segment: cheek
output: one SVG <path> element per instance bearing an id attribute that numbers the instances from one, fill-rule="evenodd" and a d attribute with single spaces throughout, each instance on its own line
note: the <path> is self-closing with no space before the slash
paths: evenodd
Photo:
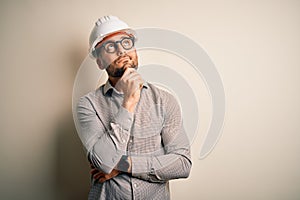
<path id="1" fill-rule="evenodd" d="M 104 62 L 108 65 L 112 64 L 117 58 L 119 56 L 113 55 L 109 55 L 111 56 L 106 56 L 106 59 L 105 57 Z"/>
<path id="2" fill-rule="evenodd" d="M 132 50 L 134 51 L 130 51 L 127 53 L 133 60 L 137 60 L 137 55 L 136 50 Z"/>

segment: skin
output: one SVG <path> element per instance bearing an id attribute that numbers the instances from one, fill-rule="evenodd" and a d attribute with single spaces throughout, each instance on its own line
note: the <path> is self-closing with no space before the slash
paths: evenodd
<path id="1" fill-rule="evenodd" d="M 96 60 L 98 66 L 101 70 L 106 69 L 108 74 L 110 83 L 114 88 L 120 92 L 123 92 L 124 96 L 122 106 L 130 112 L 133 113 L 138 102 L 139 102 L 141 89 L 142 88 L 143 80 L 136 70 L 138 67 L 138 59 L 135 47 L 129 50 L 123 49 L 120 43 L 118 43 L 118 50 L 114 53 L 107 53 L 103 48 L 100 52 L 100 56 Z M 96 168 L 91 164 L 91 168 L 90 172 L 96 180 L 102 183 L 116 176 L 121 172 L 114 168 L 110 174 L 106 174 Z M 103 44 L 104 42 L 109 41 L 118 41 L 125 37 L 129 37 L 127 33 L 117 32 L 107 37 L 96 46 L 96 48 Z M 131 173 L 131 160 L 128 156 L 129 168 L 128 173 Z M 120 77 L 120 71 L 122 75 Z"/>
<path id="2" fill-rule="evenodd" d="M 118 42 L 118 48 L 116 52 L 111 54 L 102 49 L 99 56 L 96 61 L 100 69 L 106 69 L 108 74 L 111 85 L 120 92 L 124 92 L 124 100 L 122 105 L 130 112 L 134 112 L 135 107 L 139 100 L 140 96 L 140 89 L 143 82 L 142 78 L 136 71 L 138 64 L 138 59 L 135 47 L 128 51 L 124 50 Z M 100 43 L 96 47 L 96 48 L 102 44 L 107 41 L 118 41 L 125 37 L 129 37 L 126 33 L 118 32 L 107 37 Z M 118 70 L 124 70 L 124 73 L 122 77 L 115 76 Z"/>

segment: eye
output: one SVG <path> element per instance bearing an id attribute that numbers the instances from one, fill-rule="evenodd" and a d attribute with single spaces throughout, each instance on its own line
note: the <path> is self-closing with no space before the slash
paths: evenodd
<path id="1" fill-rule="evenodd" d="M 105 50 L 108 52 L 114 52 L 115 51 L 115 47 L 114 43 L 110 42 L 105 45 Z"/>
<path id="2" fill-rule="evenodd" d="M 128 39 L 127 39 L 123 41 L 123 45 L 125 46 L 129 46 L 130 45 L 130 41 L 129 43 Z"/>
<path id="3" fill-rule="evenodd" d="M 132 46 L 132 40 L 130 39 L 124 39 L 122 42 L 123 46 L 129 47 Z"/>

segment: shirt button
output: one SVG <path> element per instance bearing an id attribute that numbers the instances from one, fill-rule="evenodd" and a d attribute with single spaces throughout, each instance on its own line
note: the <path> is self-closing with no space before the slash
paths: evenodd
<path id="1" fill-rule="evenodd" d="M 155 174 L 155 172 L 154 168 L 151 168 L 150 173 L 151 174 Z"/>
<path id="2" fill-rule="evenodd" d="M 126 140 L 122 139 L 122 143 L 125 143 L 125 141 Z"/>
<path id="3" fill-rule="evenodd" d="M 135 189 L 137 186 L 136 182 L 134 185 Z"/>

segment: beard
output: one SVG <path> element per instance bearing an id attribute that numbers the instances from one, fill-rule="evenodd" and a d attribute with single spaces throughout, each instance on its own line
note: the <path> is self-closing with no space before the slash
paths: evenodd
<path id="1" fill-rule="evenodd" d="M 117 65 L 117 61 L 121 58 L 117 58 L 113 63 L 109 64 L 107 68 L 106 69 L 107 72 L 110 77 L 118 78 L 122 77 L 124 73 L 127 68 L 132 68 L 136 69 L 138 68 L 138 64 L 137 59 L 134 59 L 130 58 L 130 60 L 120 64 L 122 65 L 120 68 L 118 63 Z"/>
<path id="2" fill-rule="evenodd" d="M 112 71 L 108 69 L 107 70 L 108 75 L 112 77 L 116 77 L 114 78 L 118 77 L 122 77 L 125 71 L 125 69 L 123 66 L 122 68 L 116 69 L 113 71 Z"/>

